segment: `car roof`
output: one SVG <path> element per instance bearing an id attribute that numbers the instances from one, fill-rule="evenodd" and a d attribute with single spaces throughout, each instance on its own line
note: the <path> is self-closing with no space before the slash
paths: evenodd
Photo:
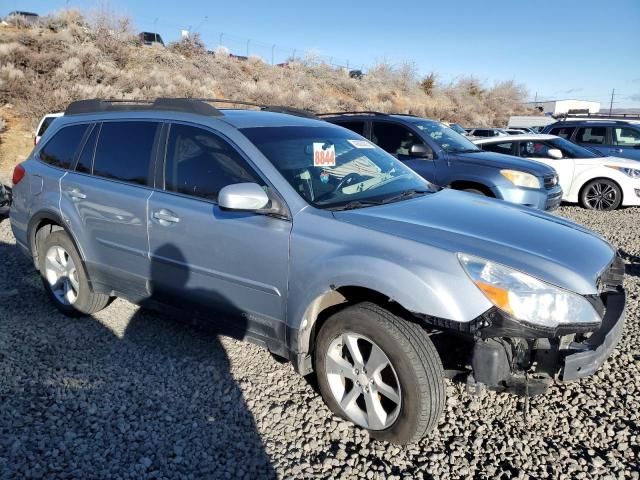
<path id="1" fill-rule="evenodd" d="M 509 136 L 493 137 L 474 141 L 475 144 L 502 143 L 508 141 L 519 141 L 523 140 L 525 141 L 548 140 L 552 140 L 560 137 L 554 135 L 542 134 L 523 134 L 521 135 L 513 136 Z"/>

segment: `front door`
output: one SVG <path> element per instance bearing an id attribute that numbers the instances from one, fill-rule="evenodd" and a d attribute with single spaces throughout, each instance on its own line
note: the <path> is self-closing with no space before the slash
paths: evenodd
<path id="1" fill-rule="evenodd" d="M 636 160 L 640 160 L 640 129 L 622 126 L 617 126 L 612 128 L 611 127 L 612 134 L 613 146 L 609 150 L 608 155 L 621 157 Z"/>
<path id="2" fill-rule="evenodd" d="M 225 329 L 224 333 L 238 338 L 283 339 L 287 288 L 290 221 L 253 213 L 222 210 L 216 203 L 218 193 L 224 186 L 237 183 L 252 182 L 265 186 L 265 182 L 231 143 L 218 133 L 193 125 L 174 123 L 169 126 L 163 180 L 150 199 L 148 212 L 151 267 L 151 291 L 156 300 L 175 305 L 202 316 Z"/>
<path id="3" fill-rule="evenodd" d="M 424 142 L 416 132 L 403 125 L 391 122 L 377 121 L 372 123 L 371 138 L 372 141 L 386 151 L 394 156 L 431 183 L 438 185 L 438 178 L 435 158 L 431 147 Z M 413 145 L 424 145 L 432 152 L 430 156 L 417 158 L 410 155 L 410 150 Z"/>

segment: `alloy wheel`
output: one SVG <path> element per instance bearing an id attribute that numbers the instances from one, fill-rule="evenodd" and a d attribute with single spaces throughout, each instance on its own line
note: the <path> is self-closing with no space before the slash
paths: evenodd
<path id="1" fill-rule="evenodd" d="M 78 271 L 72 258 L 66 250 L 60 246 L 54 245 L 47 250 L 45 258 L 45 277 L 50 287 L 52 292 L 58 301 L 64 305 L 72 305 L 77 301 L 79 290 Z"/>
<path id="2" fill-rule="evenodd" d="M 330 390 L 343 413 L 353 423 L 372 430 L 383 430 L 393 425 L 401 410 L 402 394 L 397 374 L 390 360 L 380 347 L 367 337 L 355 333 L 347 332 L 335 338 L 330 344 L 325 360 L 325 369 Z"/>
<path id="3" fill-rule="evenodd" d="M 585 198 L 586 203 L 594 210 L 609 210 L 617 201 L 618 193 L 614 187 L 606 183 L 602 183 L 596 182 L 590 186 L 586 193 Z"/>

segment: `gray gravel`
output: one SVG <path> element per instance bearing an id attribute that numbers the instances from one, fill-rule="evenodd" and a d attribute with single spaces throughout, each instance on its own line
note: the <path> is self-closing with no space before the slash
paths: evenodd
<path id="1" fill-rule="evenodd" d="M 488 392 L 481 398 L 470 398 L 459 385 L 449 384 L 447 408 L 436 432 L 418 444 L 403 448 L 370 440 L 367 434 L 332 416 L 310 384 L 259 347 L 207 334 L 118 300 L 93 318 L 71 319 L 62 316 L 50 305 L 28 260 L 18 253 L 7 221 L 0 223 L 0 478 L 253 478 L 260 477 L 425 478 L 639 478 L 640 448 L 640 329 L 638 325 L 640 281 L 640 209 L 627 209 L 609 213 L 596 213 L 565 206 L 558 212 L 598 231 L 624 251 L 627 258 L 628 318 L 625 336 L 614 355 L 595 377 L 574 384 L 553 386 L 548 395 L 531 400 L 529 423 L 525 423 L 522 399 Z"/>

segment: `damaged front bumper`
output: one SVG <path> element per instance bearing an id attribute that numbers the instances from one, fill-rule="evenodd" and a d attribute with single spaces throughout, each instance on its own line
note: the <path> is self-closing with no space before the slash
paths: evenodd
<path id="1" fill-rule="evenodd" d="M 533 396 L 543 393 L 554 380 L 569 381 L 589 376 L 596 372 L 611 354 L 622 336 L 624 327 L 625 293 L 621 286 L 602 294 L 600 298 L 604 314 L 600 326 L 594 331 L 571 332 L 558 330 L 552 335 L 525 327 L 518 327 L 517 323 L 496 309 L 489 312 L 484 316 L 484 323 L 475 333 L 475 339 L 471 357 L 472 372 L 467 379 L 468 388 L 473 393 L 484 387 L 494 390 L 508 392 L 521 395 Z"/>

